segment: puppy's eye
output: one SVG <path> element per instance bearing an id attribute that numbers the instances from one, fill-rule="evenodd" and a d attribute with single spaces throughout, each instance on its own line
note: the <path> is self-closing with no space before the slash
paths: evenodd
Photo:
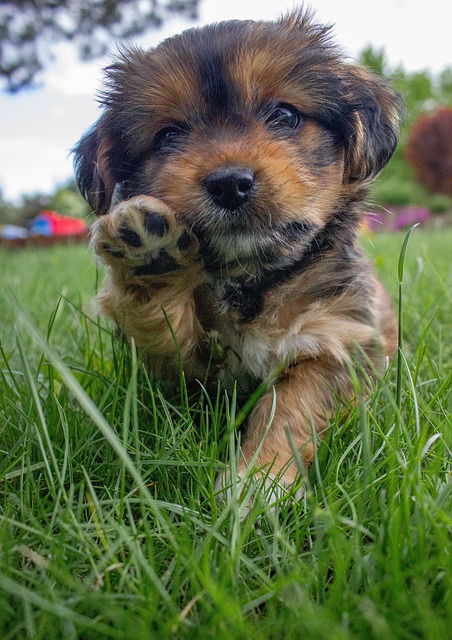
<path id="1" fill-rule="evenodd" d="M 297 129 L 302 124 L 303 118 L 301 113 L 292 105 L 284 103 L 280 103 L 267 115 L 266 122 L 271 128 L 278 129 L 288 128 L 289 129 Z"/>
<path id="2" fill-rule="evenodd" d="M 168 126 L 158 131 L 153 140 L 152 146 L 154 151 L 163 151 L 170 150 L 185 136 L 186 132 L 182 127 L 178 126 Z"/>

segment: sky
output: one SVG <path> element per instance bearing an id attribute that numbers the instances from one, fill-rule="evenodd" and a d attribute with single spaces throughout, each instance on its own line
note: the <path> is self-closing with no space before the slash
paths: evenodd
<path id="1" fill-rule="evenodd" d="M 102 67 L 108 64 L 109 58 L 99 59 L 89 63 L 79 63 L 75 49 L 67 44 L 57 46 L 55 59 L 42 76 L 42 86 L 38 89 L 23 91 L 16 95 L 0 94 L 0 187 L 6 200 L 18 203 L 22 195 L 51 192 L 56 186 L 69 180 L 74 175 L 70 150 L 88 127 L 97 119 L 99 112 L 95 97 L 101 87 Z M 452 3 L 448 0 L 326 0 L 310 0 L 309 4 L 320 22 L 334 25 L 335 38 L 353 61 L 368 43 L 377 48 L 384 47 L 388 61 L 392 67 L 402 64 L 407 71 L 428 69 L 434 73 L 452 65 Z M 160 30 L 141 35 L 135 40 L 146 48 L 154 46 L 161 40 L 190 26 L 229 19 L 273 19 L 297 5 L 293 0 L 201 0 L 199 20 L 193 24 L 174 17 Z"/>

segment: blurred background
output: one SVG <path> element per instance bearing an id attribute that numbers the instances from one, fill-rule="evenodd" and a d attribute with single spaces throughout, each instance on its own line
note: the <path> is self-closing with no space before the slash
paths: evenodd
<path id="1" fill-rule="evenodd" d="M 164 38 L 188 27 L 226 19 L 273 19 L 297 6 L 293 1 L 237 0 L 72 0 L 61 3 L 50 0 L 0 2 L 0 231 L 7 235 L 36 226 L 36 216 L 41 215 L 40 233 L 55 226 L 57 219 L 48 217 L 47 227 L 41 223 L 43 211 L 85 220 L 89 210 L 75 189 L 70 149 L 99 115 L 96 97 L 102 82 L 102 67 L 108 64 L 117 42 L 129 41 L 151 48 Z M 377 181 L 370 202 L 369 228 L 399 230 L 417 222 L 439 226 L 452 222 L 452 45 L 450 36 L 452 5 L 441 0 L 381 0 L 377 3 L 364 0 L 313 0 L 309 4 L 320 22 L 334 25 L 333 34 L 352 62 L 360 61 L 390 79 L 407 101 L 407 115 L 396 154 Z"/>

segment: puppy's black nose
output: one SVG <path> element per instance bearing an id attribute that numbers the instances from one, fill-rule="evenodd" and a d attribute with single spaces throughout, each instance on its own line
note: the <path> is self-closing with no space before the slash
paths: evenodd
<path id="1" fill-rule="evenodd" d="M 255 182 L 255 177 L 253 172 L 249 168 L 241 166 L 220 167 L 208 174 L 204 181 L 204 185 L 208 193 L 216 205 L 234 211 L 244 204 L 248 199 L 252 188 Z"/>

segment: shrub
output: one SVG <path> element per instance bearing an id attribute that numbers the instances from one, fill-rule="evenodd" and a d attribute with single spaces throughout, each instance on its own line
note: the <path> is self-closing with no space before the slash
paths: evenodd
<path id="1" fill-rule="evenodd" d="M 434 110 L 431 114 L 422 116 L 416 122 L 409 136 L 406 147 L 406 159 L 413 167 L 416 179 L 426 187 L 432 193 L 452 195 L 452 107 L 442 107 Z"/>

